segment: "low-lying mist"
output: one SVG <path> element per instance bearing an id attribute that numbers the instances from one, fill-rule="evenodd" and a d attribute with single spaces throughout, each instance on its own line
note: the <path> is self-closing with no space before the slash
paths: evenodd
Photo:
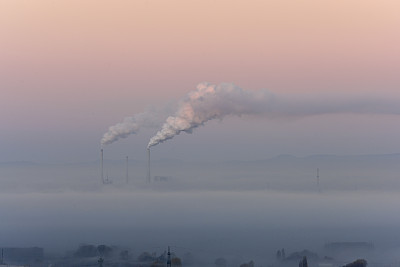
<path id="1" fill-rule="evenodd" d="M 321 256 L 325 256 L 324 245 L 331 242 L 366 242 L 374 244 L 375 252 L 363 256 L 371 263 L 396 262 L 400 260 L 397 253 L 400 247 L 400 214 L 397 209 L 400 199 L 396 155 L 382 156 L 345 157 L 323 156 L 303 158 L 284 156 L 264 161 L 244 162 L 194 163 L 171 160 L 152 161 L 152 184 L 145 184 L 145 163 L 131 160 L 129 167 L 129 180 L 126 184 L 124 161 L 105 161 L 105 168 L 110 184 L 101 184 L 99 162 L 64 165 L 46 165 L 27 163 L 1 164 L 0 213 L 2 217 L 0 231 L 2 247 L 42 246 L 46 252 L 62 254 L 83 244 L 108 244 L 131 248 L 137 254 L 146 251 L 162 253 L 169 244 L 177 254 L 191 253 L 203 262 L 212 265 L 216 257 L 223 257 L 233 264 L 254 260 L 258 266 L 273 261 L 277 250 L 283 248 L 289 253 L 306 249 L 316 252 Z M 320 169 L 318 183 L 316 175 L 316 168 Z M 354 259 L 349 255 L 342 261 Z"/>

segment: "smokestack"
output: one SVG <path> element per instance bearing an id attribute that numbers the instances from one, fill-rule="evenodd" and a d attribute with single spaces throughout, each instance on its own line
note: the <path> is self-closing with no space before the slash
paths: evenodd
<path id="1" fill-rule="evenodd" d="M 138 133 L 142 127 L 159 127 L 166 118 L 167 110 L 159 110 L 161 111 L 153 110 L 149 110 L 135 115 L 131 117 L 124 118 L 122 122 L 116 124 L 110 127 L 109 127 L 108 131 L 104 134 L 101 140 L 101 146 L 107 145 L 112 143 L 122 138 L 127 138 L 129 135 Z"/>
<path id="2" fill-rule="evenodd" d="M 150 167 L 150 148 L 147 148 L 147 157 L 148 159 L 147 168 L 148 166 L 147 171 L 147 182 L 150 183 L 151 183 Z"/>
<path id="3" fill-rule="evenodd" d="M 104 182 L 104 174 L 103 169 L 104 171 L 103 166 L 103 148 L 101 148 L 101 180 L 103 184 Z"/>
<path id="4" fill-rule="evenodd" d="M 128 170 L 128 156 L 126 156 L 126 181 L 127 185 L 129 181 Z"/>

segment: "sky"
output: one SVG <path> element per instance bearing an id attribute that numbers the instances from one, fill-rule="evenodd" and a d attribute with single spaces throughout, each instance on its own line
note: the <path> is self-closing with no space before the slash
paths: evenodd
<path id="1" fill-rule="evenodd" d="M 399 2 L 394 0 L 374 1 L 285 1 L 234 1 L 216 0 L 194 1 L 173 0 L 169 1 L 20 1 L 0 1 L 0 78 L 1 82 L 0 115 L 0 161 L 75 162 L 99 159 L 100 140 L 109 127 L 130 116 L 148 109 L 164 107 L 176 102 L 202 82 L 217 84 L 228 82 L 250 91 L 266 89 L 278 94 L 302 96 L 351 95 L 356 98 L 367 96 L 399 100 L 400 27 Z M 219 160 L 228 159 L 251 160 L 286 154 L 301 156 L 316 154 L 382 154 L 399 152 L 400 116 L 391 114 L 349 114 L 340 112 L 295 119 L 277 120 L 253 116 L 233 117 L 209 122 L 189 135 L 185 133 L 154 148 L 152 155 L 156 158 L 177 158 L 191 160 Z M 148 141 L 159 129 L 151 128 L 105 147 L 106 157 L 114 159 L 123 158 L 127 155 L 135 159 L 143 159 Z"/>
<path id="2" fill-rule="evenodd" d="M 0 4 L 0 213 L 2 217 L 0 224 L 1 246 L 43 246 L 47 251 L 72 249 L 83 243 L 134 246 L 136 254 L 169 245 L 189 247 L 202 257 L 200 249 L 212 251 L 208 259 L 211 267 L 216 256 L 226 256 L 235 267 L 254 258 L 258 266 L 266 266 L 273 260 L 277 249 L 285 247 L 288 253 L 308 248 L 318 252 L 326 242 L 362 241 L 375 243 L 378 256 L 384 258 L 378 249 L 391 248 L 389 260 L 399 263 L 399 197 L 400 109 L 400 2 L 396 0 L 154 0 L 58 0 L 2 0 Z M 99 163 L 101 140 L 110 127 L 142 112 L 155 113 L 163 117 L 159 124 L 142 128 L 136 133 L 104 146 L 105 174 L 114 183 L 106 185 L 101 183 Z M 188 113 L 199 119 L 200 111 L 206 113 L 205 122 L 189 124 L 192 134 L 183 132 L 169 140 L 151 147 L 152 174 L 168 180 L 146 184 L 146 149 L 150 139 L 161 129 L 171 130 L 162 124 L 170 114 L 169 124 L 186 121 Z M 204 81 L 212 88 L 225 88 L 214 98 L 195 90 Z M 128 185 L 125 179 L 125 156 L 130 158 Z M 370 154 L 395 154 L 374 156 Z"/>

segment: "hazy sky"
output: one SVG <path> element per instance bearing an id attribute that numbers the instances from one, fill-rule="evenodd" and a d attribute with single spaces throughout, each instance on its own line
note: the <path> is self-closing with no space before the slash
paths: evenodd
<path id="1" fill-rule="evenodd" d="M 156 107 L 179 99 L 203 81 L 214 83 L 231 82 L 249 90 L 267 89 L 279 94 L 320 95 L 350 94 L 354 97 L 369 95 L 399 100 L 400 32 L 400 2 L 396 0 L 372 1 L 359 0 L 297 1 L 278 0 L 274 1 L 209 0 L 195 1 L 172 0 L 166 1 L 0 1 L 0 122 L 0 161 L 28 160 L 46 162 L 93 160 L 98 158 L 101 138 L 110 126 L 149 107 Z M 153 149 L 153 157 L 168 157 L 198 160 L 265 158 L 281 154 L 307 155 L 312 154 L 363 154 L 399 152 L 400 115 L 331 114 L 314 116 L 295 120 L 276 120 L 246 117 L 228 119 L 209 123 L 204 127 L 195 130 L 192 135 L 183 134 L 172 140 Z M 126 155 L 142 160 L 149 139 L 158 129 L 144 129 L 139 134 L 106 147 L 106 157 L 123 159 Z"/>
<path id="2" fill-rule="evenodd" d="M 23 160 L 44 163 L 63 163 L 99 160 L 100 141 L 109 128 L 125 118 L 147 110 L 167 110 L 172 116 L 177 102 L 200 83 L 232 83 L 259 96 L 259 90 L 266 89 L 285 101 L 283 107 L 292 112 L 291 116 L 246 115 L 209 121 L 189 134 L 185 133 L 152 148 L 152 175 L 168 176 L 171 181 L 145 184 L 147 143 L 160 128 L 142 128 L 139 133 L 105 146 L 105 165 L 105 173 L 115 183 L 107 186 L 101 185 L 99 164 L 0 164 L 0 205 L 2 246 L 44 246 L 47 250 L 78 246 L 80 242 L 131 245 L 141 247 L 135 253 L 156 245 L 208 247 L 224 255 L 245 255 L 237 263 L 249 262 L 248 254 L 274 256 L 276 249 L 284 247 L 291 251 L 320 248 L 324 243 L 335 241 L 364 241 L 393 246 L 397 264 L 399 252 L 399 201 L 398 157 L 341 158 L 329 157 L 292 158 L 282 157 L 269 161 L 242 162 L 288 154 L 299 156 L 318 154 L 338 154 L 343 155 L 400 153 L 400 0 L 120 0 L 108 1 L 96 0 L 0 0 L 0 163 Z M 124 161 L 127 154 L 130 158 L 130 182 L 126 186 Z M 316 179 L 316 168 L 320 168 L 321 191 Z M 251 106 L 257 110 L 269 109 L 256 101 L 261 107 Z M 216 163 L 226 160 L 242 160 L 238 162 Z M 256 266 L 268 264 L 265 258 Z M 234 99 L 229 108 L 241 101 Z M 184 164 L 179 159 L 193 162 Z"/>

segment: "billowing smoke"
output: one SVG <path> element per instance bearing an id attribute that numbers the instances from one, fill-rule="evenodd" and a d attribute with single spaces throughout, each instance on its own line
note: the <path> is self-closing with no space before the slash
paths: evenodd
<path id="1" fill-rule="evenodd" d="M 101 140 L 101 146 L 113 143 L 121 138 L 125 138 L 132 134 L 136 134 L 142 127 L 159 127 L 163 119 L 165 119 L 163 115 L 159 112 L 155 111 L 148 111 L 139 113 L 131 117 L 127 117 L 121 122 L 109 127 L 108 131 L 104 134 Z"/>
<path id="2" fill-rule="evenodd" d="M 400 114 L 400 106 L 398 101 L 384 99 L 368 96 L 333 95 L 329 96 L 301 95 L 293 96 L 276 95 L 267 90 L 253 91 L 244 90 L 237 86 L 225 83 L 218 85 L 214 85 L 206 83 L 200 83 L 195 90 L 188 93 L 184 99 L 180 102 L 179 107 L 174 116 L 169 116 L 166 120 L 161 129 L 150 140 L 148 144 L 149 148 L 174 137 L 182 132 L 186 132 L 191 133 L 193 129 L 212 119 L 222 119 L 227 116 L 232 115 L 240 116 L 243 115 L 258 115 L 274 117 L 284 117 L 305 116 L 332 113 L 371 113 Z"/>
<path id="3" fill-rule="evenodd" d="M 270 108 L 274 107 L 274 95 L 267 90 L 255 92 L 244 90 L 232 84 L 211 85 L 207 83 L 200 83 L 194 91 L 188 93 L 186 97 L 181 102 L 178 110 L 174 116 L 169 116 L 162 127 L 150 141 L 147 147 L 151 147 L 174 137 L 183 131 L 189 133 L 195 128 L 212 119 L 221 119 L 228 115 L 238 115 L 264 113 Z"/>

